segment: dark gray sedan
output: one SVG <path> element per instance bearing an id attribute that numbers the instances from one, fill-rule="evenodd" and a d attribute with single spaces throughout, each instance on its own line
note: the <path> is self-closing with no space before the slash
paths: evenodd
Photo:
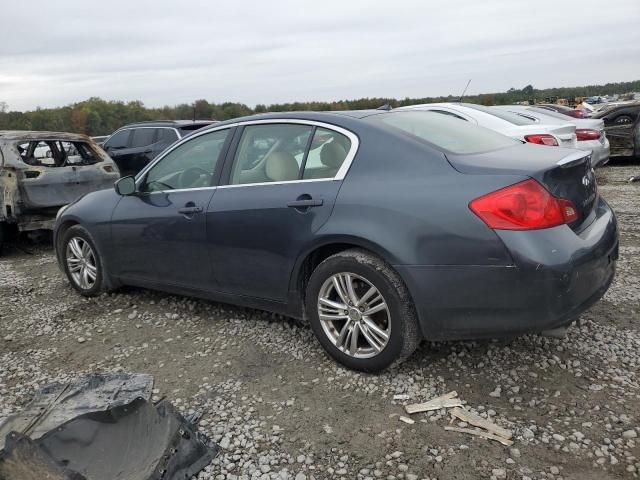
<path id="1" fill-rule="evenodd" d="M 135 177 L 121 178 L 114 189 L 88 194 L 59 213 L 55 233 L 56 254 L 74 289 L 87 296 L 128 284 L 268 310 L 307 320 L 329 355 L 350 368 L 375 372 L 409 356 L 421 340 L 462 339 L 545 331 L 565 326 L 603 295 L 613 279 L 618 246 L 616 216 L 600 196 L 587 152 L 527 144 L 437 113 L 402 111 L 365 111 L 361 112 L 267 114 L 217 124 L 178 141 Z"/>

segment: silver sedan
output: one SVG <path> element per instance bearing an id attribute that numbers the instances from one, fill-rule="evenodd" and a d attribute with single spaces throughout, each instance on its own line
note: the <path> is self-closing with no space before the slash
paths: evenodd
<path id="1" fill-rule="evenodd" d="M 591 161 L 593 168 L 599 167 L 604 165 L 609 161 L 610 151 L 609 141 L 606 137 L 603 121 L 598 119 L 583 119 L 571 118 L 559 113 L 533 106 L 511 105 L 505 106 L 497 106 L 492 108 L 500 109 L 509 111 L 529 120 L 533 123 L 539 123 L 548 125 L 552 124 L 560 125 L 568 124 L 575 125 L 577 141 L 575 148 L 587 151 L 592 151 L 592 157 Z"/>

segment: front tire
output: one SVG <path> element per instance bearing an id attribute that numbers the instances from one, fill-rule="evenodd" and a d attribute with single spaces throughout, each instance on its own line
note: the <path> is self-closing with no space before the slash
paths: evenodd
<path id="1" fill-rule="evenodd" d="M 65 272 L 69 281 L 74 289 L 84 296 L 90 297 L 97 295 L 102 291 L 104 280 L 104 271 L 99 253 L 91 236 L 81 225 L 75 225 L 66 230 L 61 240 L 60 258 Z"/>
<path id="2" fill-rule="evenodd" d="M 313 271 L 306 289 L 306 307 L 312 329 L 326 352 L 337 361 L 351 369 L 368 372 L 377 372 L 402 361 L 412 354 L 421 339 L 414 307 L 407 289 L 399 275 L 381 259 L 365 251 L 353 249 L 341 252 L 326 259 Z"/>

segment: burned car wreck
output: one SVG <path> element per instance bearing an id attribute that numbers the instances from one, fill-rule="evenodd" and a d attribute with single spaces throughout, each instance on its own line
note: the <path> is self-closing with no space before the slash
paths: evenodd
<path id="1" fill-rule="evenodd" d="M 154 378 L 144 374 L 112 373 L 108 374 L 86 374 L 76 381 L 52 383 L 40 390 L 22 412 L 17 413 L 0 423 L 0 480 L 38 480 L 48 478 L 62 480 L 174 480 L 191 478 L 206 466 L 218 453 L 218 447 L 198 432 L 193 419 L 185 419 L 166 399 L 152 404 L 150 400 Z"/>
<path id="2" fill-rule="evenodd" d="M 92 140 L 84 135 L 52 132 L 0 131 L 0 248 L 10 231 L 19 232 L 52 229 L 58 209 L 72 202 L 86 193 L 111 187 L 120 176 L 117 166 L 107 154 Z"/>
<path id="3" fill-rule="evenodd" d="M 622 157 L 633 157 L 640 158 L 640 102 L 632 102 L 606 107 L 592 116 L 595 119 L 601 119 L 604 121 L 606 134 L 610 141 L 611 156 Z"/>

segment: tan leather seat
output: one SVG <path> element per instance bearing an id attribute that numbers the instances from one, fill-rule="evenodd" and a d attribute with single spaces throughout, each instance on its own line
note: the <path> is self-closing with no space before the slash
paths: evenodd
<path id="1" fill-rule="evenodd" d="M 320 154 L 320 158 L 323 165 L 336 172 L 340 167 L 346 158 L 347 152 L 343 145 L 338 142 L 335 140 L 325 144 L 322 148 Z"/>
<path id="2" fill-rule="evenodd" d="M 299 172 L 300 168 L 294 156 L 288 152 L 277 151 L 270 154 L 266 160 L 265 169 L 265 173 L 269 180 L 274 182 L 296 180 L 298 179 Z"/>

